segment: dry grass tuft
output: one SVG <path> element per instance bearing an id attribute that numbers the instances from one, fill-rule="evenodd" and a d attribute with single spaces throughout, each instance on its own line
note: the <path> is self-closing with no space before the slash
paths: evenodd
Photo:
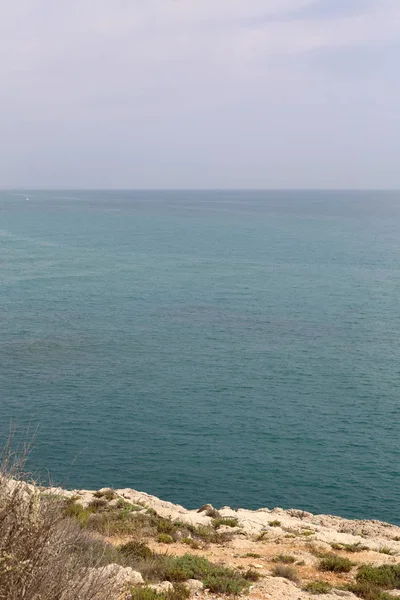
<path id="1" fill-rule="evenodd" d="M 281 577 L 289 580 L 295 583 L 299 583 L 299 578 L 297 572 L 293 567 L 282 564 L 277 564 L 272 571 L 272 575 L 276 577 Z"/>
<path id="2" fill-rule="evenodd" d="M 93 540 L 81 528 L 78 523 L 64 516 L 61 500 L 57 497 L 43 495 L 36 486 L 25 483 L 24 471 L 25 451 L 20 457 L 12 452 L 11 445 L 7 444 L 0 457 L 0 600 L 106 600 L 110 598 L 115 582 L 106 574 L 102 575 L 100 571 L 93 578 L 93 568 L 103 566 L 111 561 L 107 560 L 107 545 Z"/>

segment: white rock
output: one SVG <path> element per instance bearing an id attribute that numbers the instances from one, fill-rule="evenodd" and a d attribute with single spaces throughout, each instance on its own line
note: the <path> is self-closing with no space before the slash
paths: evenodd
<path id="1" fill-rule="evenodd" d="M 104 567 L 94 570 L 100 572 L 104 575 L 108 575 L 115 578 L 116 585 L 121 587 L 128 583 L 135 585 L 144 583 L 143 577 L 140 572 L 134 570 L 130 567 L 123 567 L 117 564 L 112 563 Z"/>
<path id="2" fill-rule="evenodd" d="M 164 582 L 157 584 L 153 584 L 146 586 L 152 589 L 157 592 L 167 592 L 173 589 L 173 585 L 172 583 L 168 581 L 164 581 Z"/>
<path id="3" fill-rule="evenodd" d="M 202 582 L 198 580 L 194 579 L 190 579 L 185 582 L 185 583 L 191 593 L 191 594 L 195 594 L 203 590 L 204 586 Z"/>

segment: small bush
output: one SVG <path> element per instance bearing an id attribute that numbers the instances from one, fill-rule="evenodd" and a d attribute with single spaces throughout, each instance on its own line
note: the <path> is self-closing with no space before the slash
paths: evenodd
<path id="1" fill-rule="evenodd" d="M 95 498 L 88 504 L 87 509 L 88 510 L 93 513 L 98 512 L 107 507 L 107 500 L 104 498 Z"/>
<path id="2" fill-rule="evenodd" d="M 200 546 L 199 542 L 193 539 L 188 537 L 185 537 L 180 540 L 180 542 L 189 546 L 193 549 L 200 549 L 201 546 Z"/>
<path id="3" fill-rule="evenodd" d="M 315 582 L 310 582 L 305 585 L 304 584 L 303 590 L 312 594 L 318 595 L 319 594 L 325 594 L 329 593 L 332 588 L 332 587 L 328 582 L 322 581 L 313 581 Z"/>
<path id="4" fill-rule="evenodd" d="M 293 582 L 298 583 L 299 582 L 299 578 L 296 570 L 292 567 L 284 565 L 279 564 L 274 567 L 274 568 L 272 572 L 272 575 L 276 577 L 281 577 L 289 580 Z"/>
<path id="5" fill-rule="evenodd" d="M 167 574 L 173 560 L 172 557 L 165 555 L 159 555 L 155 554 L 151 557 L 141 560 L 135 559 L 129 566 L 140 572 L 145 580 L 145 581 L 156 582 L 161 582 L 167 580 Z"/>
<path id="6" fill-rule="evenodd" d="M 159 534 L 157 539 L 159 543 L 170 544 L 174 542 L 174 541 L 173 537 L 168 534 L 162 533 L 160 534 Z"/>
<path id="7" fill-rule="evenodd" d="M 244 573 L 243 577 L 248 581 L 255 582 L 259 580 L 261 576 L 255 569 L 251 569 L 251 568 Z"/>
<path id="8" fill-rule="evenodd" d="M 96 498 L 103 498 L 109 501 L 114 500 L 117 496 L 117 495 L 113 489 L 109 488 L 104 490 L 99 490 L 95 492 L 94 492 L 93 496 Z"/>
<path id="9" fill-rule="evenodd" d="M 93 531 L 105 536 L 122 535 L 131 535 L 137 533 L 140 524 L 136 521 L 131 512 L 122 510 L 120 511 L 105 511 L 89 515 L 84 525 L 88 530 Z"/>
<path id="10" fill-rule="evenodd" d="M 65 505 L 63 510 L 64 516 L 72 518 L 78 521 L 81 526 L 85 526 L 89 518 L 92 513 L 81 505 L 74 502 L 67 502 Z"/>
<path id="11" fill-rule="evenodd" d="M 172 582 L 182 582 L 191 579 L 197 579 L 202 581 L 205 586 L 215 593 L 237 594 L 249 588 L 249 581 L 237 571 L 229 568 L 211 563 L 206 558 L 185 554 L 184 556 L 173 558 L 166 558 L 167 564 L 166 579 Z"/>
<path id="12" fill-rule="evenodd" d="M 366 550 L 368 550 L 368 547 L 358 542 L 351 544 L 345 544 L 337 543 L 333 542 L 335 543 L 331 543 L 331 548 L 335 550 L 342 550 L 351 553 L 355 553 L 360 552 Z"/>
<path id="13" fill-rule="evenodd" d="M 153 553 L 149 547 L 145 544 L 141 542 L 135 541 L 131 541 L 118 547 L 118 550 L 125 556 L 127 556 L 131 558 L 146 559 L 153 557 Z"/>
<path id="14" fill-rule="evenodd" d="M 273 521 L 269 521 L 269 525 L 272 527 L 279 527 L 281 526 L 281 522 L 278 520 L 271 520 Z"/>
<path id="15" fill-rule="evenodd" d="M 285 555 L 281 554 L 276 556 L 271 560 L 274 562 L 287 564 L 291 564 L 295 563 L 296 559 L 294 556 L 290 555 Z"/>
<path id="16" fill-rule="evenodd" d="M 199 513 L 204 512 L 209 517 L 216 518 L 220 518 L 221 516 L 218 510 L 217 510 L 210 505 L 207 504 L 203 506 L 197 511 Z"/>
<path id="17" fill-rule="evenodd" d="M 365 583 L 365 582 L 384 589 L 393 589 L 400 588 L 400 564 L 394 565 L 382 565 L 378 567 L 374 567 L 370 565 L 362 565 L 358 570 L 356 577 L 357 583 Z"/>
<path id="18" fill-rule="evenodd" d="M 379 553 L 380 553 L 392 556 L 393 555 L 397 554 L 396 553 L 394 550 L 387 546 L 384 546 L 379 549 Z"/>
<path id="19" fill-rule="evenodd" d="M 329 571 L 339 573 L 346 573 L 350 571 L 353 565 L 353 564 L 349 559 L 333 554 L 326 556 L 320 560 L 319 567 L 320 571 Z"/>
<path id="20" fill-rule="evenodd" d="M 232 595 L 238 596 L 247 586 L 247 582 L 244 580 L 232 578 L 220 575 L 208 575 L 204 580 L 204 584 L 212 593 Z"/>
<path id="21" fill-rule="evenodd" d="M 185 600 L 190 597 L 190 593 L 186 586 L 180 584 L 176 584 L 173 590 L 158 592 L 149 587 L 133 588 L 131 592 L 130 600 Z"/>
<path id="22" fill-rule="evenodd" d="M 196 526 L 188 524 L 186 526 L 187 530 L 191 533 L 193 537 L 207 544 L 211 543 L 216 544 L 221 544 L 226 542 L 233 538 L 233 534 L 225 531 L 222 533 L 218 532 L 215 528 L 211 526 L 203 525 Z"/>
<path id="23" fill-rule="evenodd" d="M 334 542 L 330 544 L 330 545 L 333 550 L 343 550 L 343 544 L 338 543 Z"/>
<path id="24" fill-rule="evenodd" d="M 175 525 L 171 520 L 162 518 L 158 516 L 155 522 L 156 528 L 158 533 L 171 535 L 175 534 L 177 529 Z"/>
<path id="25" fill-rule="evenodd" d="M 142 509 L 142 507 L 135 505 L 132 504 L 128 502 L 121 498 L 119 498 L 115 506 L 116 509 L 123 509 L 129 512 L 134 512 L 143 510 Z"/>
<path id="26" fill-rule="evenodd" d="M 375 585 L 365 581 L 352 584 L 348 585 L 347 589 L 360 598 L 364 600 L 394 600 L 394 597 L 389 594 L 385 592 L 379 587 Z"/>
<path id="27" fill-rule="evenodd" d="M 217 529 L 221 526 L 237 527 L 238 525 L 238 518 L 221 517 L 220 518 L 216 518 L 212 520 L 212 526 L 216 529 Z"/>
<path id="28" fill-rule="evenodd" d="M 244 555 L 244 558 L 261 558 L 261 555 L 257 553 L 249 552 Z"/>
<path id="29" fill-rule="evenodd" d="M 351 544 L 343 544 L 343 549 L 347 552 L 355 553 L 368 550 L 369 549 L 367 546 L 363 545 L 359 542 Z"/>

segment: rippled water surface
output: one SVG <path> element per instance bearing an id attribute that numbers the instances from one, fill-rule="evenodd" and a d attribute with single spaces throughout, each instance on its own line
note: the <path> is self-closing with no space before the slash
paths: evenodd
<path id="1" fill-rule="evenodd" d="M 206 502 L 251 508 L 279 506 L 400 522 L 400 194 L 391 192 L 179 192 L 0 191 L 0 435 L 4 440 L 11 421 L 22 430 L 39 428 L 30 467 L 72 487 L 130 486 L 194 508 Z"/>

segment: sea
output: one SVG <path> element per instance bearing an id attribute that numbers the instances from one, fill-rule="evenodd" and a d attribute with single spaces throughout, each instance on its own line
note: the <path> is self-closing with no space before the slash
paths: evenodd
<path id="1" fill-rule="evenodd" d="M 400 192 L 368 191 L 180 191 L 13 190 L 0 192 L 0 441 L 3 445 L 13 429 L 14 440 L 28 439 L 32 446 L 28 461 L 29 470 L 43 480 L 73 488 L 130 487 L 194 509 L 206 503 L 237 508 L 280 507 L 400 523 Z"/>

